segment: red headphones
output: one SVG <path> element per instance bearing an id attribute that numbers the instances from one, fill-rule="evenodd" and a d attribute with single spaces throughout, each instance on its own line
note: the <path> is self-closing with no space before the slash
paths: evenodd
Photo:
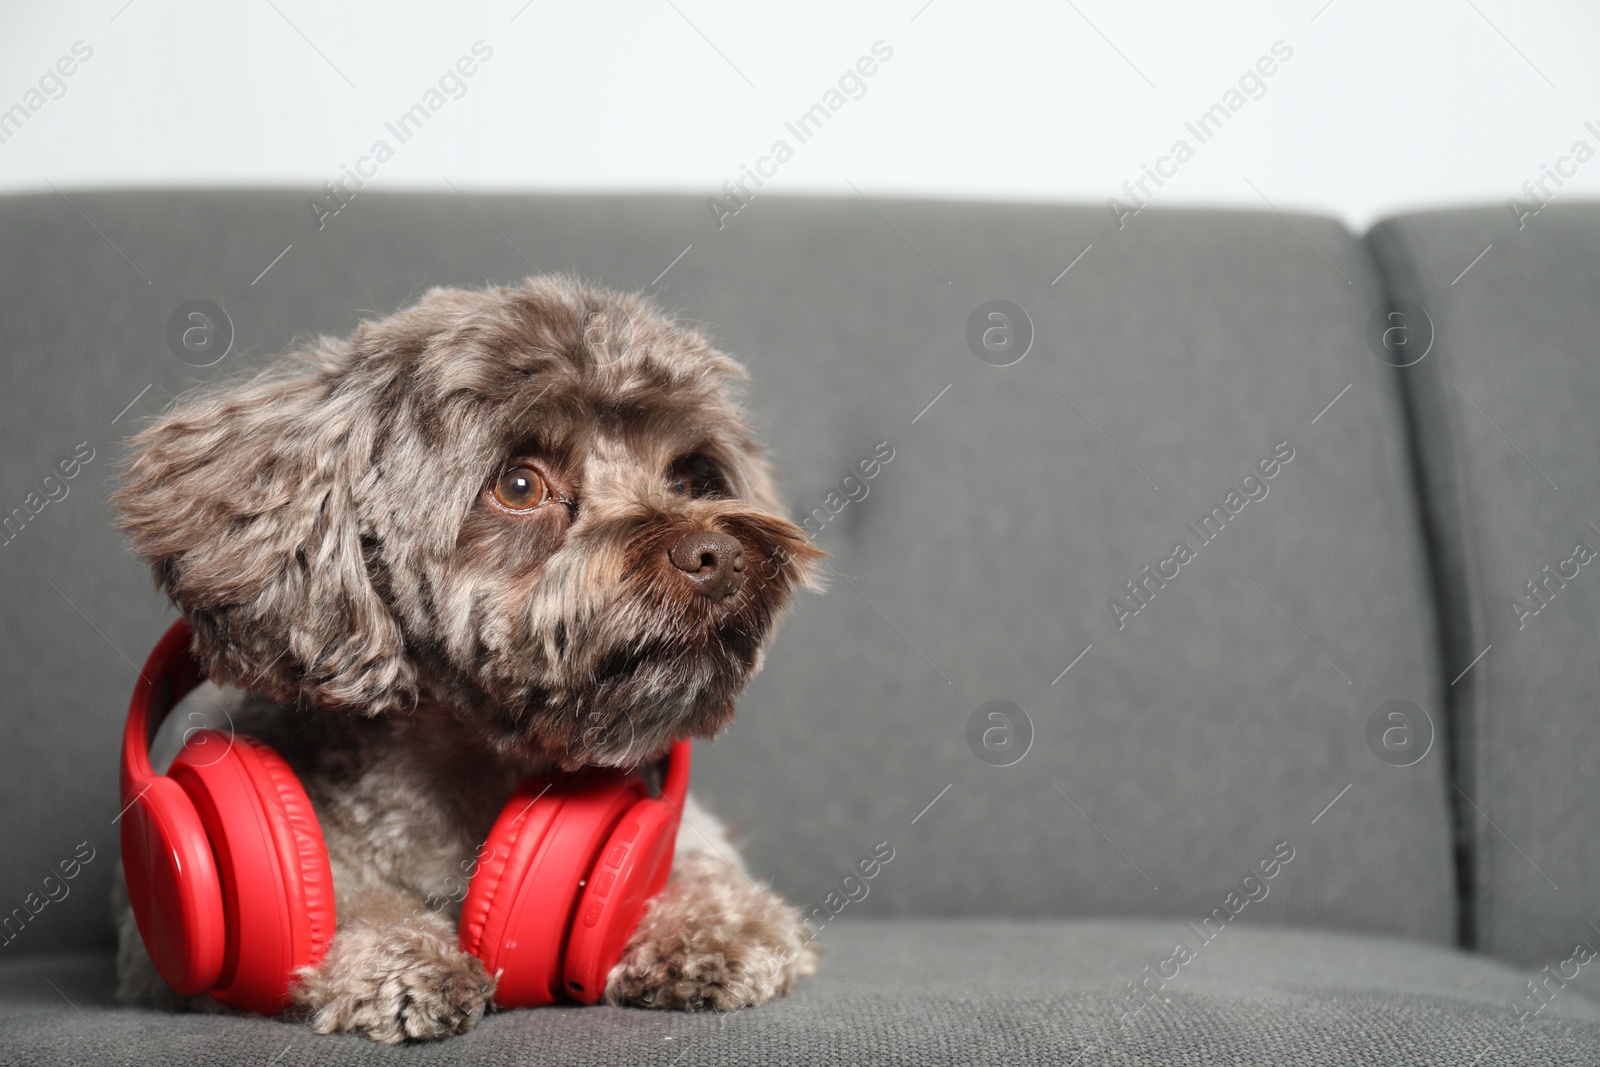
<path id="1" fill-rule="evenodd" d="M 121 852 L 128 890 L 143 943 L 162 978 L 180 994 L 206 993 L 237 1008 L 272 1014 L 285 1008 L 293 971 L 320 961 L 334 933 L 336 915 L 331 870 L 319 824 L 305 791 L 283 758 L 257 740 L 209 729 L 192 731 L 165 775 L 155 775 L 149 757 L 149 741 L 166 714 L 204 678 L 189 649 L 192 629 L 180 618 L 154 648 L 135 687 L 124 734 L 121 765 Z M 564 998 L 593 1005 L 648 903 L 667 881 L 690 769 L 690 742 L 680 740 L 671 750 L 662 794 L 652 798 L 639 771 L 596 769 L 558 778 L 526 780 L 516 788 L 482 848 L 461 910 L 460 944 L 500 977 L 494 1001 L 502 1007 L 542 1006 Z"/>

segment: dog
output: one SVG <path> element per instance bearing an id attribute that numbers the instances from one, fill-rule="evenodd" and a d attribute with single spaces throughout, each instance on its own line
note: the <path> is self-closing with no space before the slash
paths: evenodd
<path id="1" fill-rule="evenodd" d="M 816 588 L 819 552 L 783 512 L 769 463 L 739 403 L 746 371 L 694 329 L 672 321 L 645 299 L 589 287 L 570 277 L 536 276 L 515 287 L 431 290 L 415 305 L 361 325 L 348 340 L 319 339 L 251 376 L 189 394 L 134 437 L 113 502 L 119 526 L 194 629 L 193 650 L 208 678 L 226 688 L 233 726 L 274 746 L 301 778 L 323 829 L 337 896 L 336 931 L 324 958 L 292 982 L 290 1011 L 321 1033 L 354 1032 L 388 1044 L 441 1038 L 473 1028 L 491 1003 L 496 977 L 457 945 L 462 881 L 510 791 L 525 777 L 592 766 L 630 767 L 658 757 L 679 739 L 714 736 L 733 719 L 735 697 L 760 668 L 775 626 L 799 587 Z M 650 905 L 605 986 L 607 1004 L 683 1010 L 743 1008 L 783 995 L 818 962 L 798 911 L 747 872 L 723 825 L 690 797 L 665 890 Z M 121 889 L 117 997 L 126 1003 L 216 1010 L 208 996 L 181 998 L 166 988 L 146 954 Z"/>

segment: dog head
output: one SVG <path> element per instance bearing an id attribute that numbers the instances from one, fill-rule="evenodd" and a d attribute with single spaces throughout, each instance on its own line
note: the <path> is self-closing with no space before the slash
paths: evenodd
<path id="1" fill-rule="evenodd" d="M 732 699 L 758 669 L 775 624 L 797 586 L 811 581 L 819 553 L 782 513 L 766 459 L 737 401 L 742 367 L 641 300 L 544 276 L 510 289 L 430 291 L 417 305 L 361 326 L 348 341 L 322 340 L 253 376 L 189 396 L 137 436 L 115 502 L 121 527 L 195 628 L 197 653 L 211 678 L 276 697 L 374 714 L 428 704 L 446 709 L 503 753 L 567 765 L 635 763 L 683 737 L 712 735 L 732 717 Z"/>

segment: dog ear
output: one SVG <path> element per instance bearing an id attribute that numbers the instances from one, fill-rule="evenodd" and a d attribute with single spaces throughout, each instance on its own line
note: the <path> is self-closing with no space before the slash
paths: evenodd
<path id="1" fill-rule="evenodd" d="M 347 345 L 325 340 L 249 378 L 188 396 L 134 438 L 121 485 L 113 497 L 119 525 L 195 629 L 195 651 L 212 680 L 267 693 L 277 699 L 378 712 L 415 704 L 416 682 L 399 624 L 374 586 L 367 553 L 379 547 L 375 538 L 364 539 L 358 497 L 369 474 L 382 415 L 345 383 L 352 356 Z"/>

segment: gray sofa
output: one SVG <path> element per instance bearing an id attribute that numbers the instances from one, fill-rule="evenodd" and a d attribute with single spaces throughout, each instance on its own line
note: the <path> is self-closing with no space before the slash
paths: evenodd
<path id="1" fill-rule="evenodd" d="M 1503 206 L 1405 216 L 1361 236 L 1316 216 L 1149 210 L 1118 223 L 1101 207 L 760 198 L 720 223 L 697 198 L 362 194 L 318 228 L 303 191 L 156 191 L 0 199 L 0 514 L 11 517 L 0 544 L 6 744 L 0 747 L 0 1063 L 528 1063 L 1591 1064 L 1600 1061 L 1600 809 L 1595 618 L 1600 615 L 1600 416 L 1600 207 L 1553 205 L 1519 223 Z M 123 437 L 187 386 L 261 361 L 305 333 L 341 333 L 435 285 L 504 282 L 549 269 L 655 295 L 751 367 L 751 401 L 792 507 L 830 554 L 831 590 L 802 598 L 726 736 L 699 749 L 696 791 L 737 825 L 754 868 L 814 916 L 823 968 L 783 1002 L 721 1018 L 595 1008 L 503 1012 L 444 1045 L 391 1049 L 262 1018 L 160 1015 L 110 1004 L 117 739 L 135 668 L 172 614 L 110 527 L 104 500 Z M 168 343 L 173 310 L 198 299 L 225 308 L 233 337 L 225 356 Z M 856 864 L 886 846 L 893 858 L 864 881 Z"/>

